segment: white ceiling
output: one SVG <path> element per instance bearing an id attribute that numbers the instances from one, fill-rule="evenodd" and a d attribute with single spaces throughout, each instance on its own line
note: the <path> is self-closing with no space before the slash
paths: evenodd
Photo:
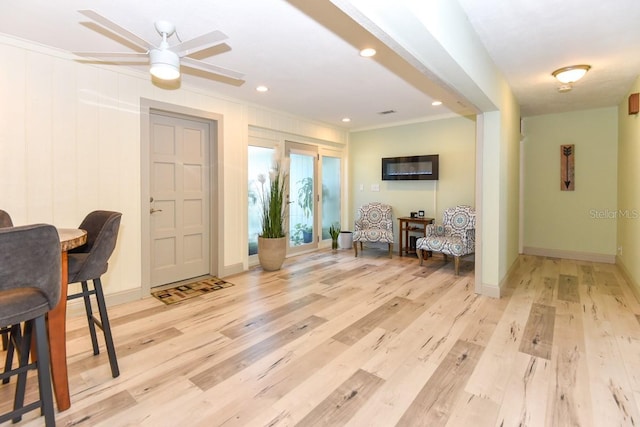
<path id="1" fill-rule="evenodd" d="M 214 49 L 206 51 L 210 56 L 198 58 L 210 63 L 245 73 L 244 85 L 233 85 L 211 75 L 184 70 L 180 84 L 198 85 L 227 96 L 336 125 L 358 129 L 460 113 L 470 113 L 457 104 L 455 96 L 444 91 L 374 38 L 327 0 L 182 0 L 127 0 L 25 0 L 0 2 L 0 33 L 71 52 L 85 51 L 128 52 L 133 50 L 107 34 L 95 30 L 77 10 L 90 8 L 149 41 L 160 41 L 152 23 L 161 19 L 173 22 L 181 39 L 185 41 L 213 30 L 225 32 L 231 50 L 219 53 Z M 640 37 L 640 2 L 636 0 L 597 1 L 593 0 L 482 0 L 459 0 L 493 60 L 504 74 L 520 102 L 523 116 L 616 105 L 623 99 L 640 71 L 639 41 Z M 593 68 L 571 92 L 560 94 L 550 73 L 556 68 L 577 63 L 589 63 Z M 373 44 L 380 52 L 374 59 L 359 58 L 358 49 Z M 443 99 L 450 108 L 430 106 L 434 98 Z M 271 88 L 268 93 L 257 93 L 254 88 L 261 83 Z M 340 121 L 345 115 L 353 121 L 346 125 Z M 379 115 L 386 110 L 396 110 L 395 114 Z M 141 72 L 146 72 L 147 66 L 137 66 Z"/>
<path id="2" fill-rule="evenodd" d="M 611 1 L 593 0 L 459 0 L 469 19 L 496 65 L 502 70 L 520 103 L 522 116 L 526 116 L 618 105 L 625 97 L 640 73 L 640 2 L 636 0 L 615 0 Z M 558 93 L 557 89 L 560 84 L 551 76 L 551 72 L 562 67 L 577 64 L 590 64 L 592 68 L 583 79 L 575 84 L 572 92 Z"/>

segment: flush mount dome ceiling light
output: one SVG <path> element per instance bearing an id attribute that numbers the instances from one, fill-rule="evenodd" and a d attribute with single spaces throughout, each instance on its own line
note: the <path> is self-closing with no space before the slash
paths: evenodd
<path id="1" fill-rule="evenodd" d="M 565 67 L 555 70 L 552 74 L 557 80 L 564 84 L 569 84 L 574 83 L 581 79 L 587 72 L 591 67 L 590 65 L 574 65 Z"/>

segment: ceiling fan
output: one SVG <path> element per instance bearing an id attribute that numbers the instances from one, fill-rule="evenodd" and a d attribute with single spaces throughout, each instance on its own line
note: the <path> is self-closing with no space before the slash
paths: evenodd
<path id="1" fill-rule="evenodd" d="M 175 25 L 167 21 L 155 21 L 155 28 L 162 38 L 160 44 L 156 46 L 124 28 L 114 22 L 92 10 L 79 10 L 78 12 L 92 20 L 97 24 L 145 51 L 146 52 L 74 52 L 75 55 L 112 62 L 133 62 L 148 58 L 151 74 L 159 79 L 166 80 L 174 80 L 180 77 L 180 68 L 181 64 L 187 67 L 221 76 L 238 81 L 242 81 L 244 75 L 238 72 L 213 65 L 190 57 L 191 55 L 217 45 L 227 38 L 226 34 L 216 30 L 169 47 L 167 39 L 175 33 Z"/>

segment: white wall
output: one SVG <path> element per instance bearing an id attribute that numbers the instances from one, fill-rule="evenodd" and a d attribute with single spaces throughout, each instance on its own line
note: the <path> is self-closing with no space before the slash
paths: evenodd
<path id="1" fill-rule="evenodd" d="M 426 122 L 350 133 L 350 164 L 349 162 L 351 204 L 349 226 L 353 230 L 353 221 L 359 206 L 375 200 L 392 205 L 394 218 L 401 216 L 409 216 L 411 211 L 425 210 L 425 216 L 435 218 L 437 222 L 441 222 L 444 209 L 461 204 L 474 206 L 475 178 L 475 118 L 456 117 L 452 118 Z M 381 159 L 382 157 L 439 154 L 439 181 L 381 181 Z M 380 191 L 371 191 L 371 185 L 378 185 Z M 398 222 L 394 226 L 397 243 L 398 233 Z"/>
<path id="2" fill-rule="evenodd" d="M 5 37 L 0 37 L 0 54 L 3 58 L 0 74 L 0 169 L 0 206 L 9 212 L 16 225 L 39 222 L 51 223 L 60 227 L 76 227 L 88 212 L 95 209 L 117 210 L 123 213 L 119 240 L 105 281 L 107 294 L 124 293 L 131 297 L 141 290 L 141 129 L 140 102 L 141 98 L 223 115 L 221 166 L 224 178 L 222 225 L 218 233 L 223 242 L 222 272 L 247 266 L 246 233 L 247 170 L 246 157 L 249 124 L 345 145 L 348 138 L 346 131 L 255 106 L 184 86 L 176 90 L 164 90 L 153 85 L 148 74 L 127 71 L 122 67 L 110 67 L 81 64 L 65 53 Z"/>

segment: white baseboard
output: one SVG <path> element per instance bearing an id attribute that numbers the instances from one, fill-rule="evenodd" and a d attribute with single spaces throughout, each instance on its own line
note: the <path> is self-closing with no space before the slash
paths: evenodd
<path id="1" fill-rule="evenodd" d="M 507 273 L 500 282 L 497 291 L 497 296 L 489 295 L 495 298 L 499 298 L 502 294 L 502 290 L 506 285 L 507 283 L 515 273 L 520 265 L 520 256 L 518 256 L 512 264 L 509 269 Z M 495 286 L 491 286 L 487 288 L 489 292 L 495 292 Z"/>
<path id="2" fill-rule="evenodd" d="M 499 299 L 501 294 L 501 286 L 500 286 L 493 284 L 482 283 L 481 286 L 482 288 L 480 293 L 481 295 L 493 298 Z"/>
<path id="3" fill-rule="evenodd" d="M 140 288 L 136 288 L 111 294 L 106 294 L 105 297 L 107 307 L 139 300 L 143 298 Z M 78 298 L 67 302 L 67 316 L 75 316 L 84 315 L 85 313 L 84 303 L 82 298 Z M 91 302 L 95 302 L 94 297 Z"/>
<path id="4" fill-rule="evenodd" d="M 552 249 L 528 247 L 524 247 L 523 253 L 527 255 L 542 256 L 546 257 L 570 259 L 575 260 L 595 262 L 614 264 L 616 263 L 616 255 L 611 255 L 594 253 L 571 251 Z"/>
<path id="5" fill-rule="evenodd" d="M 640 286 L 632 277 L 629 271 L 625 265 L 622 261 L 621 258 L 616 256 L 616 264 L 622 274 L 623 278 L 627 281 L 631 288 L 637 300 L 640 301 Z"/>
<path id="6" fill-rule="evenodd" d="M 243 263 L 237 263 L 229 266 L 225 266 L 223 271 L 219 273 L 219 278 L 225 279 L 223 278 L 236 274 L 241 273 L 245 271 Z"/>

